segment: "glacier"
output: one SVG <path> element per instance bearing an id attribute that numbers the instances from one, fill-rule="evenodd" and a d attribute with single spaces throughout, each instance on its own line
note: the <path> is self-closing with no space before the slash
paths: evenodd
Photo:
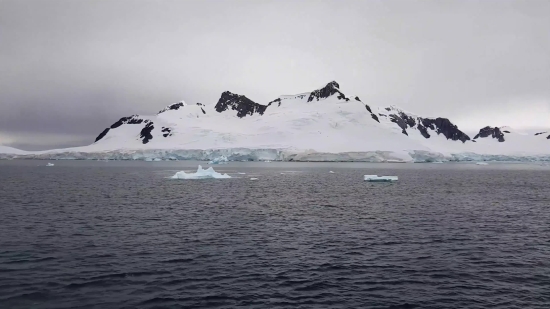
<path id="1" fill-rule="evenodd" d="M 227 149 L 209 149 L 205 150 L 193 149 L 164 149 L 118 150 L 95 152 L 72 151 L 66 152 L 47 152 L 21 155 L 13 154 L 0 154 L 0 159 L 27 159 L 50 160 L 130 160 L 153 161 L 169 161 L 192 160 L 209 162 L 224 155 L 229 161 L 237 162 L 258 161 L 315 162 L 360 162 L 383 163 L 422 163 L 455 162 L 497 161 L 510 162 L 550 162 L 550 155 L 498 155 L 470 153 L 443 154 L 439 152 L 414 150 L 400 153 L 385 151 L 355 152 L 329 153 L 312 152 L 311 150 L 301 152 L 297 150 L 278 149 L 225 148 Z"/>

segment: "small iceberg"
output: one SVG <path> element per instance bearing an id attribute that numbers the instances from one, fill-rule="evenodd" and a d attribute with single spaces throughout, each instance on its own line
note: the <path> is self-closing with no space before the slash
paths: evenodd
<path id="1" fill-rule="evenodd" d="M 47 163 L 48 164 L 45 166 L 49 166 L 50 167 L 55 165 L 52 163 Z"/>
<path id="2" fill-rule="evenodd" d="M 211 167 L 210 166 L 207 170 L 203 169 L 201 165 L 199 165 L 196 173 L 187 173 L 183 171 L 178 172 L 173 176 L 170 178 L 175 179 L 210 179 L 208 178 L 223 179 L 232 178 L 232 177 L 226 174 L 222 174 L 217 172 Z"/>
<path id="3" fill-rule="evenodd" d="M 247 173 L 242 172 L 237 173 L 240 175 L 245 175 Z"/>
<path id="4" fill-rule="evenodd" d="M 330 171 L 328 172 L 332 174 L 336 172 Z"/>
<path id="5" fill-rule="evenodd" d="M 258 180 L 258 178 L 250 178 L 250 180 Z"/>
<path id="6" fill-rule="evenodd" d="M 369 175 L 364 175 L 364 181 L 375 182 L 393 182 L 398 181 L 398 176 L 387 176 Z"/>
<path id="7" fill-rule="evenodd" d="M 227 164 L 229 161 L 227 157 L 222 155 L 223 156 L 217 157 L 219 158 L 214 158 L 214 159 L 208 162 L 208 164 Z"/>
<path id="8" fill-rule="evenodd" d="M 476 162 L 476 165 L 488 165 L 488 163 L 484 162 Z"/>

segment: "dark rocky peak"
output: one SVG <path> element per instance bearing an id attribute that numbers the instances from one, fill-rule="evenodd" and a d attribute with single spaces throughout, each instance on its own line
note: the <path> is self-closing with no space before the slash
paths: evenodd
<path id="1" fill-rule="evenodd" d="M 111 129 L 115 129 L 123 125 L 124 124 L 140 124 L 144 123 L 147 124 L 151 123 L 150 120 L 146 119 L 143 118 L 138 115 L 131 115 L 133 116 L 123 117 L 121 118 L 110 126 L 110 127 L 105 129 L 96 137 L 95 142 L 96 142 L 100 140 L 106 136 Z"/>
<path id="2" fill-rule="evenodd" d="M 479 132 L 474 138 L 474 139 L 490 137 L 497 139 L 500 143 L 505 141 L 504 137 L 504 133 L 497 127 L 493 127 L 487 126 L 483 128 L 479 130 Z"/>
<path id="3" fill-rule="evenodd" d="M 549 136 L 548 134 L 547 139 L 550 139 L 550 135 Z"/>
<path id="4" fill-rule="evenodd" d="M 546 132 L 540 132 L 533 134 L 536 136 L 541 135 L 549 132 L 544 131 Z"/>
<path id="5" fill-rule="evenodd" d="M 449 140 L 457 141 L 461 141 L 464 143 L 470 139 L 470 137 L 462 131 L 448 119 L 439 117 L 434 119 L 428 118 L 422 118 L 418 117 L 418 121 L 420 122 L 417 127 L 421 133 L 425 138 L 429 138 L 430 136 L 426 129 L 428 128 L 434 131 L 438 134 L 442 134 Z"/>
<path id="6" fill-rule="evenodd" d="M 186 103 L 182 101 L 180 102 L 169 105 L 165 108 L 157 113 L 160 114 L 166 111 L 171 110 L 177 110 L 187 105 L 186 104 Z M 202 103 L 197 103 L 197 105 L 200 104 Z"/>
<path id="7" fill-rule="evenodd" d="M 148 122 L 149 120 L 141 118 L 139 115 L 131 115 L 133 116 L 123 117 L 121 118 L 116 122 L 109 127 L 112 129 L 114 129 L 121 126 L 123 124 L 140 124 L 143 122 Z"/>
<path id="8" fill-rule="evenodd" d="M 448 119 L 440 117 L 434 118 L 423 118 L 403 111 L 395 106 L 385 107 L 383 112 L 378 115 L 388 117 L 390 121 L 396 123 L 402 130 L 403 134 L 408 135 L 407 129 L 418 129 L 422 136 L 427 139 L 431 137 L 430 130 L 431 130 L 437 134 L 442 134 L 448 139 L 456 141 L 461 141 L 464 143 L 470 139 L 470 137 L 462 131 Z"/>
<path id="9" fill-rule="evenodd" d="M 237 115 L 240 119 L 248 115 L 258 114 L 263 115 L 267 107 L 266 105 L 262 105 L 255 102 L 242 95 L 235 94 L 228 91 L 223 92 L 220 98 L 215 107 L 216 111 L 220 113 L 225 111 L 230 108 L 237 111 Z"/>
<path id="10" fill-rule="evenodd" d="M 338 94 L 338 99 L 349 101 L 349 97 L 348 99 L 339 89 L 339 85 L 336 81 L 332 81 L 322 88 L 311 92 L 308 99 L 308 103 L 314 100 L 319 101 L 320 99 L 324 99 L 329 97 L 335 94 Z"/>

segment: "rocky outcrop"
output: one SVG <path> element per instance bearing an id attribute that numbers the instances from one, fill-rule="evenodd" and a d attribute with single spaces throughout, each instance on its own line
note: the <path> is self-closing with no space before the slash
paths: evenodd
<path id="1" fill-rule="evenodd" d="M 141 129 L 140 136 L 143 144 L 147 144 L 153 137 L 151 133 L 151 132 L 154 128 L 153 122 L 148 122 L 142 130 Z"/>
<path id="2" fill-rule="evenodd" d="M 268 103 L 267 107 L 271 106 L 273 104 L 277 104 L 278 107 L 281 106 L 281 98 L 278 98 Z"/>
<path id="3" fill-rule="evenodd" d="M 319 101 L 320 99 L 324 99 L 329 97 L 335 94 L 338 94 L 338 99 L 349 101 L 349 97 L 348 99 L 339 89 L 339 85 L 336 81 L 332 81 L 322 88 L 311 92 L 308 99 L 308 103 L 314 100 Z"/>
<path id="4" fill-rule="evenodd" d="M 123 117 L 121 118 L 116 122 L 109 127 L 112 129 L 114 129 L 122 125 L 123 124 L 140 124 L 145 120 L 136 115 L 131 115 L 133 116 Z"/>
<path id="5" fill-rule="evenodd" d="M 245 96 L 236 94 L 227 91 L 223 92 L 215 107 L 216 111 L 220 113 L 230 109 L 237 111 L 237 117 L 242 118 L 248 115 L 251 116 L 255 114 L 263 115 L 268 106 L 262 105 L 252 101 Z"/>
<path id="6" fill-rule="evenodd" d="M 157 113 L 158 114 L 160 114 L 170 110 L 180 110 L 178 109 L 185 107 L 187 104 L 185 102 L 181 101 L 182 102 L 175 103 L 168 106 Z M 196 103 L 197 106 L 199 106 L 203 114 L 206 114 L 206 112 L 203 107 L 205 107 L 205 105 L 201 103 Z"/>
<path id="7" fill-rule="evenodd" d="M 435 119 L 425 118 L 418 118 L 422 126 L 426 128 L 433 130 L 438 134 L 443 134 L 448 140 L 459 141 L 464 143 L 471 139 L 468 135 L 463 132 L 447 118 L 441 118 L 439 117 Z M 418 129 L 422 132 L 422 130 Z"/>
<path id="8" fill-rule="evenodd" d="M 171 128 L 162 127 L 161 131 L 164 138 L 165 137 L 172 136 L 172 132 Z"/>
<path id="9" fill-rule="evenodd" d="M 185 103 L 183 102 L 177 102 L 179 103 L 175 103 L 168 106 L 162 110 L 157 113 L 160 114 L 166 111 L 171 110 L 177 110 L 185 106 Z M 198 104 L 200 104 L 199 102 Z"/>
<path id="10" fill-rule="evenodd" d="M 131 115 L 133 116 L 123 117 L 121 118 L 110 126 L 110 127 L 105 129 L 96 137 L 95 142 L 97 142 L 105 137 L 110 131 L 110 130 L 115 129 L 123 125 L 124 124 L 140 124 L 145 122 L 146 123 L 150 121 L 140 117 L 137 115 Z"/>
<path id="11" fill-rule="evenodd" d="M 474 139 L 490 137 L 497 139 L 500 142 L 505 142 L 504 135 L 504 133 L 497 127 L 493 127 L 487 126 L 483 128 L 479 130 L 479 132 L 474 138 Z"/>
<path id="12" fill-rule="evenodd" d="M 399 126 L 402 131 L 401 132 L 405 135 L 409 135 L 411 129 L 417 129 L 424 138 L 431 138 L 430 130 L 438 135 L 442 134 L 445 138 L 449 140 L 465 142 L 471 139 L 469 136 L 460 130 L 449 119 L 440 117 L 436 118 L 425 118 L 414 116 L 404 112 L 393 106 L 391 107 L 383 108 L 390 113 L 383 112 L 378 114 L 381 116 L 386 117 L 392 122 Z"/>
<path id="13" fill-rule="evenodd" d="M 107 135 L 107 134 L 110 130 L 110 128 L 107 128 L 103 131 L 96 137 L 95 142 L 99 141 L 100 140 Z"/>

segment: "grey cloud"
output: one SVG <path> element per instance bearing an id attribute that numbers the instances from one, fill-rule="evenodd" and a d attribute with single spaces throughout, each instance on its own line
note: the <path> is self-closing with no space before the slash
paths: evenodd
<path id="1" fill-rule="evenodd" d="M 382 106 L 394 104 L 421 115 L 446 116 L 468 129 L 488 125 L 549 125 L 550 86 L 550 2 L 544 0 L 522 1 L 498 0 L 478 1 L 351 1 L 211 1 L 63 1 L 1 0 L 0 5 L 0 132 L 5 136 L 18 136 L 18 144 L 33 145 L 32 134 L 52 134 L 82 136 L 82 141 L 72 138 L 69 144 L 88 144 L 104 128 L 122 116 L 133 114 L 150 114 L 177 100 L 215 104 L 221 92 L 227 90 L 243 94 L 258 102 L 267 102 L 282 94 L 298 93 L 314 89 L 336 79 L 348 95 L 357 94 L 365 101 Z M 52 137 L 51 145 L 65 144 Z"/>

